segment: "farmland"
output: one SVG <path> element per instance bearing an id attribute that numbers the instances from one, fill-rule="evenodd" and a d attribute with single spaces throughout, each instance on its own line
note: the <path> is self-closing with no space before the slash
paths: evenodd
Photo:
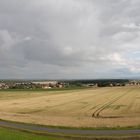
<path id="1" fill-rule="evenodd" d="M 77 127 L 121 127 L 136 126 L 140 125 L 140 87 L 134 86 L 136 87 L 115 87 L 97 88 L 83 89 L 75 90 L 53 91 L 38 91 L 34 92 L 30 91 L 0 91 L 0 119 L 2 119 L 22 122 L 38 124 L 58 126 Z"/>

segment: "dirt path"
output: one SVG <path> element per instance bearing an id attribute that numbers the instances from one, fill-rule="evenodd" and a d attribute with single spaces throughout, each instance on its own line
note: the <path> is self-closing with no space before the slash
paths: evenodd
<path id="1" fill-rule="evenodd" d="M 140 130 L 84 130 L 70 129 L 66 129 L 54 128 L 42 126 L 33 125 L 20 123 L 12 122 L 4 121 L 0 120 L 0 126 L 3 127 L 13 128 L 16 129 L 30 131 L 34 131 L 42 133 L 50 133 L 54 134 L 52 133 L 66 134 L 70 134 L 74 135 L 72 134 L 83 135 L 90 135 L 88 134 L 93 135 L 121 135 L 119 134 L 127 135 L 136 134 L 140 134 Z"/>

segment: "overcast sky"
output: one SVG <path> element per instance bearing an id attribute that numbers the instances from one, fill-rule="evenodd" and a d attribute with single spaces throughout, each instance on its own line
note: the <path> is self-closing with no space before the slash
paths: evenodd
<path id="1" fill-rule="evenodd" d="M 44 79 L 76 79 L 89 78 L 93 79 L 102 78 L 115 78 L 136 77 L 140 77 L 140 0 L 0 0 L 0 79 L 12 78 L 17 79 L 43 78 Z"/>

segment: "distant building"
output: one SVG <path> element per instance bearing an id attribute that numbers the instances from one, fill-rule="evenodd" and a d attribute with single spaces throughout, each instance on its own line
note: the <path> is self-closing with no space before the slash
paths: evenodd
<path id="1" fill-rule="evenodd" d="M 125 85 L 130 86 L 140 86 L 140 80 L 131 80 Z"/>
<path id="2" fill-rule="evenodd" d="M 57 87 L 58 82 L 56 81 L 43 81 L 41 82 L 32 82 L 32 84 L 38 87 L 45 89 L 56 87 Z"/>
<path id="3" fill-rule="evenodd" d="M 4 83 L 0 83 L 0 89 L 8 89 L 10 87 L 8 85 Z"/>

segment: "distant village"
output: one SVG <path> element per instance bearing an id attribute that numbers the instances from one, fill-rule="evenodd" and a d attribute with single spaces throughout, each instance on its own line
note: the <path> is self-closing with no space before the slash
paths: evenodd
<path id="1" fill-rule="evenodd" d="M 71 83 L 70 81 L 70 84 L 67 80 L 67 82 L 51 81 L 41 81 L 25 82 L 7 82 L 1 81 L 0 84 L 0 89 L 44 89 L 61 88 L 74 86 L 85 87 L 106 87 L 123 86 L 140 86 L 140 80 L 129 80 L 126 82 L 115 82 L 117 81 L 112 82 L 108 81 L 109 82 L 96 82 L 98 83 L 92 82 L 94 83 L 90 82 L 84 83 L 77 82 L 75 81 Z"/>
<path id="2" fill-rule="evenodd" d="M 83 86 L 92 87 L 111 87 L 124 86 L 140 86 L 140 80 L 129 80 L 126 82 L 114 82 L 116 81 L 112 82 L 101 82 L 95 83 L 83 84 Z"/>
<path id="3" fill-rule="evenodd" d="M 44 89 L 59 88 L 63 88 L 65 85 L 65 83 L 61 83 L 57 81 L 35 81 L 31 82 L 0 82 L 0 89 Z"/>

